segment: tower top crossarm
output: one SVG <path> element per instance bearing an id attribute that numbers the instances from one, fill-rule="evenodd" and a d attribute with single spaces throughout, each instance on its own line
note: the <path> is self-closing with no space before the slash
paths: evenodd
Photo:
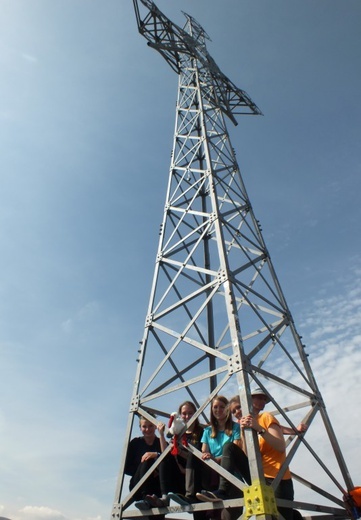
<path id="1" fill-rule="evenodd" d="M 236 124 L 235 115 L 245 114 L 252 115 L 261 115 L 262 113 L 246 92 L 240 89 L 223 74 L 207 50 L 205 40 L 210 38 L 199 23 L 192 17 L 184 13 L 187 19 L 185 28 L 181 28 L 161 12 L 152 0 L 133 0 L 134 7 L 139 31 L 148 41 L 148 45 L 156 49 L 168 63 L 175 72 L 180 73 L 182 68 L 182 55 L 192 56 L 208 72 L 213 84 L 214 89 L 209 89 L 207 96 L 209 102 L 218 107 Z M 145 7 L 140 8 L 140 4 Z"/>

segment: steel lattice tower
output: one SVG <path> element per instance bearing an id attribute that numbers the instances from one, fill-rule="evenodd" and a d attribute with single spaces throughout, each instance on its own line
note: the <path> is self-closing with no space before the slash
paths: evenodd
<path id="1" fill-rule="evenodd" d="M 154 413 L 165 419 L 186 399 L 191 399 L 199 409 L 192 420 L 199 416 L 206 423 L 209 402 L 217 394 L 232 395 L 239 392 L 243 413 L 251 411 L 251 388 L 260 386 L 271 399 L 268 409 L 279 416 L 282 423 L 294 429 L 301 420 L 310 426 L 305 435 L 298 434 L 288 438 L 287 459 L 296 482 L 295 494 L 297 502 L 291 504 L 310 518 L 315 511 L 324 518 L 353 518 L 349 502 L 342 499 L 353 486 L 301 339 L 298 334 L 245 188 L 225 124 L 225 115 L 234 123 L 236 114 L 260 114 L 258 107 L 220 71 L 206 49 L 207 34 L 191 16 L 187 15 L 184 30 L 172 22 L 150 0 L 133 0 L 139 31 L 179 75 L 175 130 L 167 193 L 151 292 L 142 341 L 138 350 L 138 361 L 113 512 L 113 518 L 127 518 L 145 515 L 131 507 L 133 497 L 142 482 L 129 493 L 124 481 L 124 465 L 126 450 L 133 433 L 134 419 L 141 415 L 155 423 Z M 252 430 L 245 433 L 253 485 L 265 486 L 256 433 Z M 270 517 L 270 511 L 261 498 L 261 509 L 246 501 L 245 516 Z M 244 484 L 210 460 L 211 466 L 243 490 Z M 318 436 L 324 436 L 325 453 L 317 453 L 312 445 Z M 243 499 L 232 499 L 225 505 L 230 508 L 243 505 Z M 302 488 L 313 495 L 311 501 L 302 499 Z M 185 509 L 204 510 L 210 506 L 204 503 Z M 149 515 L 170 512 L 165 508 L 152 510 Z M 283 474 L 282 468 L 273 486 L 277 485 Z M 155 463 L 153 469 L 162 461 L 168 450 Z M 200 453 L 189 445 L 188 449 L 196 455 Z M 179 505 L 171 511 L 185 510 Z"/>

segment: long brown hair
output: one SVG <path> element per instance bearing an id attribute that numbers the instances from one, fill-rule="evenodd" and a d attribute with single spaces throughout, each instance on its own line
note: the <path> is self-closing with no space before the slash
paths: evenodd
<path id="1" fill-rule="evenodd" d="M 241 404 L 240 401 L 240 396 L 238 395 L 236 395 L 232 397 L 229 401 L 229 407 L 234 403 Z"/>
<path id="2" fill-rule="evenodd" d="M 203 432 L 203 428 L 200 424 L 200 423 L 197 416 L 192 426 L 191 443 L 194 444 L 198 442 Z M 181 413 L 183 406 L 188 406 L 192 408 L 194 412 L 194 414 L 197 410 L 197 409 L 193 402 L 189 401 L 185 401 L 179 405 L 178 411 L 178 415 L 181 416 Z"/>
<path id="3" fill-rule="evenodd" d="M 218 420 L 215 417 L 213 413 L 213 405 L 216 400 L 220 401 L 226 405 L 227 418 L 226 419 L 224 432 L 229 436 L 232 434 L 233 428 L 233 423 L 229 408 L 229 404 L 228 400 L 225 396 L 217 395 L 212 399 L 211 406 L 210 420 L 212 431 L 211 438 L 215 438 L 219 430 Z"/>

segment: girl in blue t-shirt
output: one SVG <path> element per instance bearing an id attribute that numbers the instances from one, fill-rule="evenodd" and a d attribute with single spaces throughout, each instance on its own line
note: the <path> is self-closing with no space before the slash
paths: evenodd
<path id="1" fill-rule="evenodd" d="M 230 413 L 228 401 L 226 397 L 217 394 L 212 400 L 211 405 L 210 426 L 206 427 L 201 438 L 202 446 L 202 459 L 205 460 L 212 459 L 219 463 L 221 462 L 223 447 L 226 443 L 231 442 L 240 438 L 240 429 L 239 424 L 234 422 Z"/>
<path id="2" fill-rule="evenodd" d="M 211 402 L 210 425 L 204 429 L 201 441 L 202 458 L 204 462 L 195 456 L 188 457 L 186 471 L 186 497 L 191 502 L 198 502 L 197 495 L 204 489 L 218 489 L 219 475 L 207 464 L 207 460 L 212 459 L 220 464 L 224 444 L 232 442 L 240 438 L 240 429 L 238 424 L 233 422 L 228 405 L 228 400 L 223 396 L 216 395 Z"/>

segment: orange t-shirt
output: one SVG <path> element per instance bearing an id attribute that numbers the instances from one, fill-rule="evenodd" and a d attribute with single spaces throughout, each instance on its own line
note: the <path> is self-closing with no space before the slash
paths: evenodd
<path id="1" fill-rule="evenodd" d="M 259 445 L 261 454 L 264 473 L 265 477 L 271 478 L 275 478 L 277 475 L 281 466 L 285 460 L 286 456 L 286 452 L 280 452 L 271 447 L 261 435 L 259 435 Z M 267 412 L 263 412 L 258 417 L 258 422 L 266 431 L 273 424 L 279 425 L 278 420 L 274 416 Z M 287 468 L 282 479 L 283 480 L 287 480 L 291 478 L 291 474 L 289 468 Z"/>

